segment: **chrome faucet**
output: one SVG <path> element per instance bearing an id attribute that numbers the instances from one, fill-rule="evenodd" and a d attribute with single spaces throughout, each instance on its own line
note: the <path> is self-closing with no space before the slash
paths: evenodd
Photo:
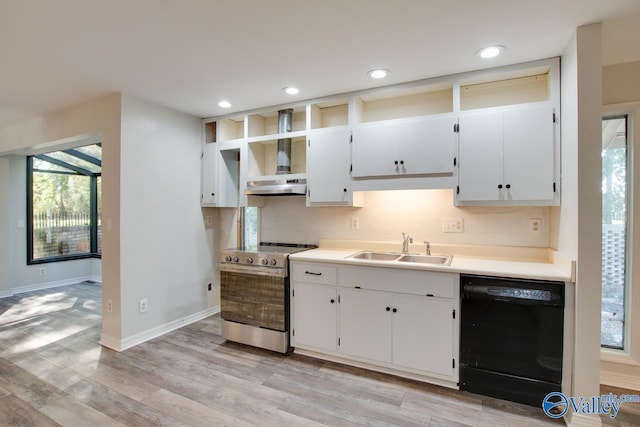
<path id="1" fill-rule="evenodd" d="M 426 255 L 431 255 L 431 246 L 430 242 L 425 240 L 424 243 L 426 246 Z"/>
<path id="2" fill-rule="evenodd" d="M 403 254 L 407 254 L 409 250 L 409 243 L 413 243 L 413 239 L 411 235 L 405 235 L 405 233 L 402 233 L 403 240 L 402 245 L 402 252 Z"/>

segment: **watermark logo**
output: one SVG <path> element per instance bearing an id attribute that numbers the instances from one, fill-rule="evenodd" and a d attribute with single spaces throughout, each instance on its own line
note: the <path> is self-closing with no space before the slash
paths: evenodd
<path id="1" fill-rule="evenodd" d="M 558 392 L 553 392 L 546 395 L 542 402 L 542 408 L 546 415 L 555 419 L 563 417 L 570 409 L 579 414 L 586 414 L 609 415 L 613 420 L 617 415 L 623 402 L 629 402 L 636 403 L 640 402 L 640 395 L 622 395 L 618 396 L 612 393 L 604 395 L 587 398 L 583 397 L 569 397 L 562 393 Z"/>

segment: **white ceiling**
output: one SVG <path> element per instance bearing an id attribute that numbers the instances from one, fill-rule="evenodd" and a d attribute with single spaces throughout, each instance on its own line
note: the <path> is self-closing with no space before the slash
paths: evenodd
<path id="1" fill-rule="evenodd" d="M 561 54 L 578 26 L 603 21 L 604 64 L 640 60 L 640 0 L 165 0 L 0 0 L 0 127 L 116 92 L 123 92 L 202 117 L 207 117 L 372 87 L 555 56 Z M 505 55 L 499 59 L 484 62 L 473 55 L 480 47 L 497 43 L 508 47 Z M 383 82 L 370 80 L 365 73 L 375 67 L 388 68 L 393 74 Z M 294 98 L 281 93 L 282 87 L 295 84 L 302 92 Z M 225 98 L 233 104 L 232 110 L 222 110 L 216 103 Z"/>

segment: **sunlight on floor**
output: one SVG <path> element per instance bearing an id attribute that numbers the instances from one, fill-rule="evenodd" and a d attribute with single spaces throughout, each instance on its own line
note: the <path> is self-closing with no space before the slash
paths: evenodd
<path id="1" fill-rule="evenodd" d="M 12 307 L 4 313 L 0 315 L 0 326 L 15 321 L 46 314 L 57 311 L 68 309 L 74 306 L 78 298 L 76 297 L 68 297 L 65 292 L 60 292 L 41 296 L 26 297 Z"/>

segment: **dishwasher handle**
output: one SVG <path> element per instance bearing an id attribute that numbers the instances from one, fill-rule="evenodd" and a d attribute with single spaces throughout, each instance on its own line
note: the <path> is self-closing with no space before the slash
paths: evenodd
<path id="1" fill-rule="evenodd" d="M 558 300 L 563 299 L 550 290 L 530 288 L 525 288 L 502 286 L 480 285 L 472 285 L 468 284 L 463 286 L 463 298 L 470 299 L 480 299 L 485 300 L 510 302 L 518 304 L 524 304 L 531 305 L 535 304 L 550 305 L 560 305 Z"/>

